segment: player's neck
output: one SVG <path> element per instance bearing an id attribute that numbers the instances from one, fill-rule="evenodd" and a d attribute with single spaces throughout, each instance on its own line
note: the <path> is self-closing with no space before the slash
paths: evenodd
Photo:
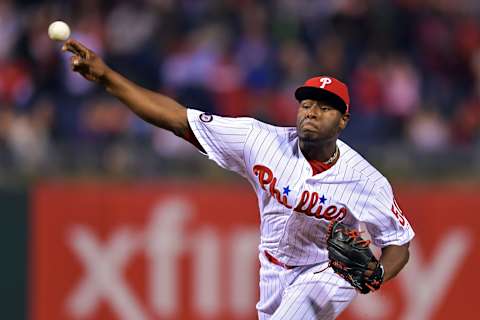
<path id="1" fill-rule="evenodd" d="M 304 156 L 308 160 L 315 160 L 323 162 L 333 161 L 337 159 L 332 160 L 332 157 L 338 157 L 338 152 L 336 144 L 336 140 L 323 143 L 308 141 L 300 140 L 299 143 L 300 148 Z"/>

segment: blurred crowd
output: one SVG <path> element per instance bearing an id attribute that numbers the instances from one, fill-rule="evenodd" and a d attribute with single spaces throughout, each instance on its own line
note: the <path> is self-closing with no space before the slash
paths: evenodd
<path id="1" fill-rule="evenodd" d="M 196 151 L 168 133 L 145 124 L 100 88 L 70 71 L 69 54 L 60 52 L 61 43 L 51 41 L 47 35 L 48 24 L 55 20 L 64 20 L 71 26 L 73 37 L 84 43 L 103 57 L 110 66 L 142 86 L 170 95 L 187 106 L 228 116 L 247 115 L 278 125 L 295 125 L 296 107 L 293 90 L 313 75 L 332 75 L 348 83 L 351 92 L 352 119 L 342 139 L 360 149 L 370 146 L 408 146 L 408 150 L 424 153 L 463 149 L 472 152 L 480 147 L 480 2 L 476 0 L 272 0 L 268 1 L 234 0 L 126 0 L 38 1 L 0 0 L 0 168 L 14 167 L 31 173 L 46 172 L 61 167 L 67 170 L 81 170 L 83 162 L 93 161 L 95 167 L 121 172 L 129 169 L 132 163 L 144 161 L 143 152 L 149 152 L 160 158 L 184 158 Z"/>

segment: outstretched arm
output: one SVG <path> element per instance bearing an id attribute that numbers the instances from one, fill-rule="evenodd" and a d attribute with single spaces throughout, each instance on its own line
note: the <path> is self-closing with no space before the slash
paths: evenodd
<path id="1" fill-rule="evenodd" d="M 107 66 L 94 52 L 75 40 L 69 39 L 64 44 L 62 50 L 72 52 L 71 63 L 73 71 L 80 73 L 86 79 L 103 85 L 108 92 L 119 99 L 141 118 L 154 125 L 172 132 L 176 135 L 185 139 L 191 142 L 198 147 L 199 145 L 192 133 L 187 120 L 187 112 L 186 108 L 174 100 L 164 95 L 148 90 L 137 85 L 124 77 Z"/>

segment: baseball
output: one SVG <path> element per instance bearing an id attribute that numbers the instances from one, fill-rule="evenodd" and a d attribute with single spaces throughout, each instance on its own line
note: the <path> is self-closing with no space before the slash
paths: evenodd
<path id="1" fill-rule="evenodd" d="M 70 27 L 65 22 L 61 21 L 55 21 L 50 24 L 48 30 L 48 34 L 50 39 L 57 41 L 63 41 L 67 40 L 70 36 Z"/>

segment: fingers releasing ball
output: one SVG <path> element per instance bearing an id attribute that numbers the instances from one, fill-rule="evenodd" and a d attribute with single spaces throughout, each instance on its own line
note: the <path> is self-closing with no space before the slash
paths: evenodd
<path id="1" fill-rule="evenodd" d="M 49 25 L 48 32 L 49 38 L 56 41 L 63 41 L 67 40 L 70 36 L 70 29 L 68 25 L 65 22 L 61 21 L 55 21 Z"/>

